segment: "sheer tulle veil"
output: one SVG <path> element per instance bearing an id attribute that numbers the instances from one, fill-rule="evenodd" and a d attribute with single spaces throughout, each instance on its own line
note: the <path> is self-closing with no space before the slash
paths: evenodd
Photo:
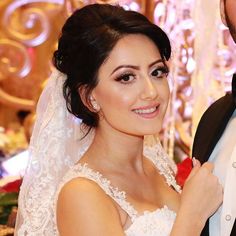
<path id="1" fill-rule="evenodd" d="M 29 147 L 30 158 L 21 189 L 19 194 L 17 220 L 16 222 L 15 235 L 19 236 L 28 235 L 55 235 L 56 230 L 54 226 L 55 215 L 53 203 L 56 190 L 60 181 L 69 168 L 76 163 L 87 149 L 93 138 L 93 132 L 90 132 L 85 138 L 81 139 L 85 134 L 81 128 L 81 122 L 68 112 L 63 94 L 63 84 L 67 76 L 55 69 L 47 83 L 39 99 L 36 112 L 36 119 Z"/>
<path id="2" fill-rule="evenodd" d="M 59 184 L 66 172 L 77 162 L 87 149 L 93 140 L 95 130 L 91 130 L 84 138 L 84 132 L 80 121 L 67 111 L 66 102 L 63 96 L 63 84 L 66 79 L 66 75 L 55 69 L 47 83 L 41 95 L 37 106 L 36 115 L 37 116 L 32 135 L 29 147 L 30 156 L 28 165 L 21 188 L 19 196 L 17 219 L 15 231 L 15 236 L 50 236 L 59 235 L 56 226 L 55 199 L 55 195 Z M 173 178 L 173 173 L 176 169 L 174 163 L 168 158 L 159 141 L 153 136 L 145 137 L 144 146 L 144 155 L 154 155 L 158 162 L 160 173 L 164 173 L 169 179 L 169 185 L 176 185 L 175 180 Z M 170 166 L 169 171 L 167 171 L 167 166 Z M 177 184 L 175 187 L 178 188 Z"/>

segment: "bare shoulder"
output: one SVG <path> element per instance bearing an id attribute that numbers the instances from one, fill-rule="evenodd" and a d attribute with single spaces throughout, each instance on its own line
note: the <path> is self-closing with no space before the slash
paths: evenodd
<path id="1" fill-rule="evenodd" d="M 83 178 L 75 178 L 70 181 L 64 185 L 59 194 L 57 205 L 57 225 L 61 236 L 67 235 L 74 236 L 74 235 L 79 236 L 100 235 L 107 236 L 105 235 L 124 236 L 123 230 L 121 225 L 119 213 L 114 203 L 110 197 L 94 182 L 90 180 Z"/>
<path id="2" fill-rule="evenodd" d="M 72 206 L 70 205 L 79 206 L 81 210 L 82 209 L 91 206 L 98 201 L 98 202 L 103 203 L 110 205 L 114 208 L 114 205 L 110 198 L 105 193 L 101 187 L 98 184 L 91 180 L 84 178 L 74 178 L 65 184 L 61 190 L 58 197 L 58 209 L 62 204 L 64 208 L 65 207 L 66 207 L 68 203 L 68 207 Z"/>

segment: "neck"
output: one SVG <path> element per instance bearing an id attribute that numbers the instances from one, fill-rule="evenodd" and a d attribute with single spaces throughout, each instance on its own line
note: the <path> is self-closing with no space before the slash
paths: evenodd
<path id="1" fill-rule="evenodd" d="M 93 142 L 88 150 L 85 155 L 84 161 L 90 164 L 95 165 L 99 168 L 109 166 L 109 169 L 113 169 L 121 170 L 125 168 L 128 169 L 143 170 L 143 136 L 136 136 L 120 132 L 116 130 L 97 128 L 95 134 Z"/>

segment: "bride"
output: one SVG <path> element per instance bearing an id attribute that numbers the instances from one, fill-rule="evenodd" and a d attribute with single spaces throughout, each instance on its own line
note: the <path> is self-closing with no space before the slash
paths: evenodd
<path id="1" fill-rule="evenodd" d="M 168 158 L 156 136 L 161 129 L 169 99 L 168 70 L 167 62 L 171 54 L 170 42 L 165 33 L 141 14 L 131 11 L 126 11 L 116 6 L 94 4 L 75 11 L 63 26 L 57 50 L 54 54 L 54 63 L 56 68 L 41 96 L 37 109 L 37 119 L 31 140 L 30 149 L 31 158 L 19 197 L 19 207 L 15 235 L 50 236 L 56 235 L 67 236 L 153 236 L 170 236 L 199 235 L 207 219 L 220 206 L 222 199 L 222 189 L 216 177 L 212 175 L 213 166 L 209 163 L 200 166 L 197 160 L 193 160 L 194 167 L 182 191 L 175 181 L 175 167 Z"/>

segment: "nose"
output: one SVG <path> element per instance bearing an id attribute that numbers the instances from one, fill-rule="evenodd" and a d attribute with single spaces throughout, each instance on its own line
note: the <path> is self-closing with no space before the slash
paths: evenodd
<path id="1" fill-rule="evenodd" d="M 150 77 L 146 76 L 143 81 L 144 81 L 141 95 L 141 99 L 148 100 L 152 100 L 156 98 L 158 94 L 157 89 L 154 83 Z"/>

